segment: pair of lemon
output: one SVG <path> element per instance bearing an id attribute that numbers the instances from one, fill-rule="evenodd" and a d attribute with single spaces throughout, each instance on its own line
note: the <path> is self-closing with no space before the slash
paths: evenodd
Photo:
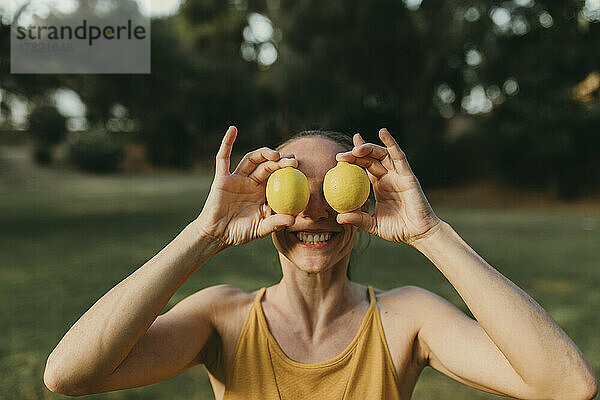
<path id="1" fill-rule="evenodd" d="M 324 197 L 328 204 L 338 213 L 354 211 L 363 205 L 369 196 L 370 189 L 368 177 L 364 169 L 359 166 L 345 162 L 339 162 L 336 166 L 328 171 L 324 177 L 323 188 Z M 268 204 L 275 213 L 296 215 L 306 208 L 310 195 L 309 185 L 306 176 L 298 169 L 291 167 L 286 167 L 276 171 L 270 175 L 266 187 L 266 196 Z"/>

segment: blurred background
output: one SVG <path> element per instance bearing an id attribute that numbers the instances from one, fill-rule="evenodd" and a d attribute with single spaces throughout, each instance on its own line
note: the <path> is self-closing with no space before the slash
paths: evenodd
<path id="1" fill-rule="evenodd" d="M 600 364 L 600 323 L 597 312 L 600 305 L 600 157 L 600 0 L 545 1 L 529 0 L 489 1 L 366 0 L 362 1 L 219 0 L 89 1 L 86 5 L 105 15 L 134 7 L 151 19 L 152 74 L 146 75 L 10 75 L 10 25 L 14 20 L 24 25 L 63 14 L 78 14 L 83 6 L 76 0 L 13 0 L 0 3 L 0 273 L 0 397 L 10 399 L 63 399 L 44 388 L 42 376 L 46 358 L 65 332 L 96 300 L 158 252 L 201 211 L 212 179 L 214 156 L 226 128 L 233 124 L 239 128 L 232 165 L 246 152 L 262 146 L 273 147 L 299 130 L 317 128 L 362 134 L 366 140 L 378 143 L 377 130 L 386 126 L 401 145 L 438 215 L 450 223 L 485 259 L 530 294 L 558 321 L 598 371 Z M 384 290 L 411 283 L 434 291 L 468 312 L 456 292 L 424 257 L 412 249 L 365 236 L 357 243 L 363 255 L 352 268 L 352 279 Z M 196 290 L 219 283 L 230 283 L 249 291 L 276 283 L 281 277 L 275 250 L 268 238 L 219 254 L 202 267 L 175 295 L 165 310 Z M 88 397 L 98 399 L 213 399 L 204 367 L 200 366 L 169 380 L 151 386 Z M 491 399 L 496 397 L 465 387 L 428 368 L 415 389 L 414 399 Z"/>

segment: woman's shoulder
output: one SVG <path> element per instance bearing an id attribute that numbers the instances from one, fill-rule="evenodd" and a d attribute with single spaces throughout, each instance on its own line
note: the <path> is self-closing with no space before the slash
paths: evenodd
<path id="1" fill-rule="evenodd" d="M 221 284 L 207 287 L 194 294 L 204 297 L 204 302 L 209 304 L 213 324 L 221 336 L 227 329 L 236 328 L 237 322 L 243 321 L 251 306 L 256 295 L 260 289 L 253 292 L 248 292 L 242 289 L 229 284 Z"/>
<path id="2" fill-rule="evenodd" d="M 361 284 L 354 282 L 355 285 L 357 285 L 366 291 L 368 286 L 372 286 L 375 296 L 379 299 L 380 297 L 384 298 L 388 298 L 405 297 L 419 293 L 429 292 L 422 288 L 412 285 L 401 286 L 393 288 L 387 289 L 380 289 L 376 287 L 371 285 L 367 285 Z"/>
<path id="3" fill-rule="evenodd" d="M 241 303 L 247 303 L 248 301 L 252 301 L 261 289 L 262 288 L 257 289 L 253 292 L 249 292 L 235 286 L 228 284 L 219 284 L 217 285 L 209 286 L 195 293 L 212 299 L 216 302 L 225 305 Z"/>
<path id="4" fill-rule="evenodd" d="M 402 309 L 411 308 L 413 311 L 417 309 L 423 299 L 435 297 L 436 295 L 429 291 L 420 287 L 412 285 L 407 285 L 386 289 L 381 289 L 374 287 L 373 289 L 377 302 L 386 307 L 393 309 Z M 361 285 L 366 289 L 367 286 Z"/>
<path id="5" fill-rule="evenodd" d="M 197 299 L 197 303 L 202 305 L 211 309 L 211 314 L 216 317 L 226 315 L 230 315 L 244 308 L 248 308 L 251 304 L 257 292 L 253 293 L 249 293 L 239 288 L 229 284 L 219 284 L 204 288 L 198 291 L 191 296 Z"/>

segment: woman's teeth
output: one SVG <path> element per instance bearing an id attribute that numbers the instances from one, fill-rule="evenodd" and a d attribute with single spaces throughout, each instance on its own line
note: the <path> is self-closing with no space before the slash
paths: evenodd
<path id="1" fill-rule="evenodd" d="M 331 239 L 334 234 L 330 232 L 324 233 L 314 233 L 300 232 L 296 232 L 297 238 L 302 242 L 308 244 L 318 244 L 326 242 Z"/>

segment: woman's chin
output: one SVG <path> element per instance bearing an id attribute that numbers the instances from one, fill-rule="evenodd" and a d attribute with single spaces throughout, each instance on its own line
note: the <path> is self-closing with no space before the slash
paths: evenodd
<path id="1" fill-rule="evenodd" d="M 311 275 L 322 273 L 326 271 L 328 269 L 324 267 L 322 268 L 316 267 L 312 266 L 314 267 L 309 267 L 305 268 L 301 267 L 298 268 L 300 271 L 308 274 Z"/>
<path id="2" fill-rule="evenodd" d="M 296 262 L 294 263 L 297 269 L 303 272 L 310 274 L 317 274 L 325 272 L 332 269 L 335 263 L 332 262 L 332 260 L 315 259 L 311 260 L 302 260 L 302 262 Z"/>
<path id="3" fill-rule="evenodd" d="M 309 263 L 293 263 L 296 267 L 296 269 L 302 272 L 309 273 L 318 273 L 324 271 L 327 267 L 324 265 L 312 263 L 308 264 Z"/>

